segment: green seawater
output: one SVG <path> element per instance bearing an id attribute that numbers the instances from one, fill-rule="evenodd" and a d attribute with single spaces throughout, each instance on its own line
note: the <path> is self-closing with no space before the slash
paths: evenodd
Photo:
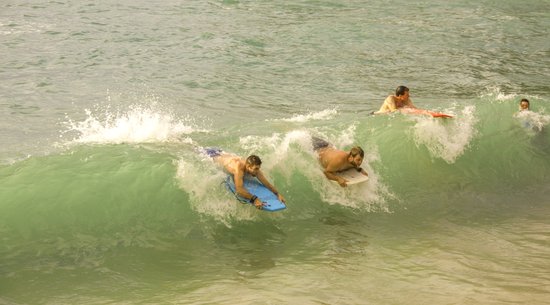
<path id="1" fill-rule="evenodd" d="M 166 1 L 158 2 L 8 1 L 0 5 L 0 298 L 2 304 L 546 304 L 550 290 L 550 144 L 548 100 L 550 1 L 426 1 L 419 3 L 403 1 Z M 196 150 L 200 147 L 217 147 L 239 155 L 259 154 L 263 170 L 289 202 L 286 211 L 265 213 L 238 202 L 223 186 L 224 172 Z M 324 177 L 311 146 L 311 136 L 322 137 L 343 150 L 359 144 L 367 152 L 363 165 L 371 180 L 344 189 Z M 399 84 L 409 86 L 415 106 L 451 114 L 455 117 L 446 119 L 398 114 L 370 116 Z M 520 98 L 531 100 L 531 112 L 517 113 Z"/>

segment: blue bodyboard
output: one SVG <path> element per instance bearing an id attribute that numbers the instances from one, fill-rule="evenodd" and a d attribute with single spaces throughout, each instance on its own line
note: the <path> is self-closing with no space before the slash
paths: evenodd
<path id="1" fill-rule="evenodd" d="M 279 201 L 277 196 L 273 193 L 259 181 L 256 179 L 250 179 L 244 178 L 244 186 L 248 191 L 250 193 L 256 196 L 263 202 L 266 204 L 262 210 L 268 211 L 272 212 L 282 210 L 286 208 L 286 206 L 283 202 Z M 241 197 L 236 194 L 236 188 L 233 179 L 234 178 L 230 175 L 226 178 L 225 183 L 227 187 L 235 196 L 240 202 L 251 204 L 246 198 Z"/>

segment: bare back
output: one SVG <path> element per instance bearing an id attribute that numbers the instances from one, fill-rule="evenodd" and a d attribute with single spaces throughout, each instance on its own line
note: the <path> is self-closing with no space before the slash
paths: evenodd
<path id="1" fill-rule="evenodd" d="M 353 165 L 348 162 L 349 153 L 347 152 L 330 147 L 326 147 L 326 148 L 319 150 L 319 161 L 324 170 L 330 172 L 336 172 L 345 170 L 354 167 Z"/>
<path id="2" fill-rule="evenodd" d="M 223 166 L 224 170 L 231 174 L 235 176 L 238 172 L 243 172 L 244 170 L 244 160 L 243 160 L 239 157 L 235 155 L 225 153 L 218 156 L 214 158 L 214 161 L 219 164 Z"/>

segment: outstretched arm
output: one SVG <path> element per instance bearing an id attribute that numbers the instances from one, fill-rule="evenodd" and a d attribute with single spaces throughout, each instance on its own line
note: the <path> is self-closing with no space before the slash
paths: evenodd
<path id="1" fill-rule="evenodd" d="M 347 186 L 347 180 L 337 175 L 335 173 L 341 169 L 340 163 L 335 160 L 333 158 L 333 160 L 329 162 L 323 172 L 328 179 L 331 180 L 338 182 L 340 186 L 345 187 Z"/>
<path id="2" fill-rule="evenodd" d="M 257 177 L 260 182 L 274 193 L 278 198 L 281 202 L 286 203 L 286 201 L 284 198 L 277 190 L 267 179 L 262 172 L 263 171 L 259 171 L 256 177 Z"/>
<path id="3" fill-rule="evenodd" d="M 413 108 L 417 109 L 415 108 L 418 108 L 413 104 L 411 99 L 410 98 L 408 99 L 404 102 L 404 107 Z"/>
<path id="4" fill-rule="evenodd" d="M 335 174 L 341 170 L 346 169 L 345 161 L 348 154 L 345 152 L 334 149 L 332 150 L 323 152 L 319 155 L 319 159 L 320 163 L 323 168 L 323 172 L 327 179 L 335 181 L 341 186 L 343 187 L 347 186 L 347 180 Z"/>
<path id="5" fill-rule="evenodd" d="M 328 179 L 331 180 L 336 181 L 340 186 L 345 187 L 347 186 L 347 180 L 343 178 L 336 175 L 334 174 L 336 173 L 328 170 L 324 170 L 323 172 Z"/>

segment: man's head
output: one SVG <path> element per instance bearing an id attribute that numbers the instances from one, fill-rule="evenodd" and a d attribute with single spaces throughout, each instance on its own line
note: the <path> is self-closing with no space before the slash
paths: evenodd
<path id="1" fill-rule="evenodd" d="M 400 96 L 404 95 L 409 92 L 409 88 L 405 86 L 399 86 L 396 88 L 395 95 L 399 97 Z"/>
<path id="2" fill-rule="evenodd" d="M 528 100 L 524 98 L 520 102 L 520 110 L 529 110 L 530 104 Z"/>
<path id="3" fill-rule="evenodd" d="M 351 148 L 350 152 L 348 156 L 348 162 L 349 162 L 356 167 L 359 167 L 362 163 L 364 156 L 364 152 L 362 148 L 358 146 Z"/>
<path id="4" fill-rule="evenodd" d="M 399 98 L 401 101 L 405 101 L 408 100 L 409 96 L 409 88 L 408 88 L 405 86 L 399 86 L 397 88 L 396 87 L 395 96 Z"/>
<path id="5" fill-rule="evenodd" d="M 249 174 L 255 177 L 260 170 L 262 162 L 261 160 L 258 156 L 254 155 L 250 155 L 246 160 L 245 165 L 245 171 Z"/>

